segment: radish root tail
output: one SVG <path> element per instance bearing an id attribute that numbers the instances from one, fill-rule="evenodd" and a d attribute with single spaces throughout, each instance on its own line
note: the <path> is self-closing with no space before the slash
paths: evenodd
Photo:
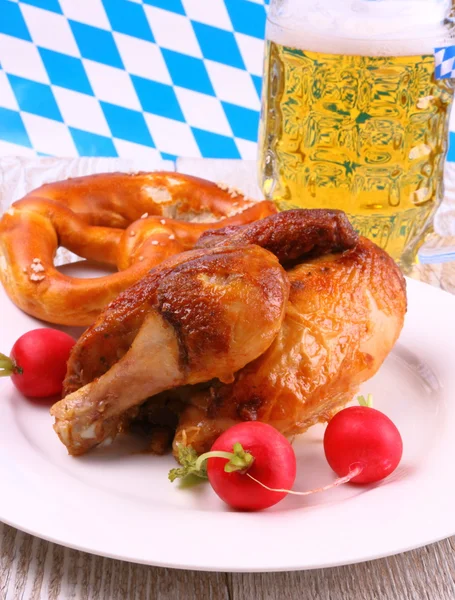
<path id="1" fill-rule="evenodd" d="M 282 493 L 286 493 L 299 496 L 305 496 L 329 490 L 345 483 L 347 483 L 362 472 L 364 467 L 360 463 L 356 463 L 351 466 L 349 473 L 346 476 L 338 478 L 332 483 L 322 487 L 307 491 L 302 492 L 277 488 L 272 488 L 263 483 L 248 473 L 245 473 L 248 477 L 264 488 L 270 491 Z"/>

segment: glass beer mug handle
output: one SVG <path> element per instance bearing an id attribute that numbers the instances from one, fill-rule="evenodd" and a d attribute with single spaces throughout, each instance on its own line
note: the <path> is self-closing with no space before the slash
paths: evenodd
<path id="1" fill-rule="evenodd" d="M 443 195 L 444 199 L 439 209 L 433 218 L 433 224 L 437 232 L 433 237 L 434 230 L 432 225 L 429 229 L 428 233 L 422 241 L 423 242 L 417 252 L 417 263 L 422 264 L 438 264 L 442 263 L 455 262 L 455 211 L 453 210 L 455 206 L 455 162 L 451 161 L 445 163 L 444 174 L 444 190 Z M 455 86 L 455 80 L 452 78 L 451 83 Z"/>
<path id="2" fill-rule="evenodd" d="M 423 245 L 418 252 L 418 262 L 423 265 L 428 264 L 437 264 L 450 262 L 455 261 L 455 245 L 439 247 L 430 247 Z"/>

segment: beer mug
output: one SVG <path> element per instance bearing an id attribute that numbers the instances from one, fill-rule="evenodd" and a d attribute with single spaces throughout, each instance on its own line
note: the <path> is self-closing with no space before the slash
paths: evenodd
<path id="1" fill-rule="evenodd" d="M 451 0 L 271 0 L 269 10 L 259 148 L 259 179 L 265 197 L 274 200 L 279 208 L 338 208 L 346 212 L 357 231 L 383 247 L 406 271 L 414 263 L 417 251 L 430 230 L 434 214 L 443 197 L 443 173 L 448 144 L 448 125 L 454 90 L 452 76 L 455 54 Z"/>

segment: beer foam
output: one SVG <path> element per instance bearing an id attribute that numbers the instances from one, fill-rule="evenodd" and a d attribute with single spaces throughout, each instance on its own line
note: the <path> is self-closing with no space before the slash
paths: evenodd
<path id="1" fill-rule="evenodd" d="M 401 56 L 425 54 L 433 54 L 435 47 L 442 46 L 455 43 L 448 40 L 449 27 L 445 22 L 450 12 L 451 0 L 284 0 L 271 7 L 268 18 L 267 29 L 267 38 L 279 44 L 317 52 L 371 56 Z"/>

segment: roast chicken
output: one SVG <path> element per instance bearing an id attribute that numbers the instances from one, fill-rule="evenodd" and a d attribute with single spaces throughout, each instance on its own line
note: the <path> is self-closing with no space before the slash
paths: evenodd
<path id="1" fill-rule="evenodd" d="M 83 454 L 104 441 L 111 441 L 119 431 L 139 427 L 150 430 L 168 428 L 176 450 L 179 444 L 192 445 L 199 453 L 208 450 L 216 437 L 230 425 L 243 420 L 258 420 L 270 423 L 288 437 L 302 432 L 318 421 L 326 421 L 354 396 L 360 385 L 377 371 L 396 341 L 402 327 L 406 308 L 405 282 L 397 266 L 385 252 L 366 239 L 357 236 L 343 212 L 319 210 L 289 210 L 248 225 L 203 234 L 197 248 L 168 259 L 111 303 L 79 340 L 72 353 L 64 386 L 65 397 L 51 408 L 55 430 L 71 455 Z"/>

